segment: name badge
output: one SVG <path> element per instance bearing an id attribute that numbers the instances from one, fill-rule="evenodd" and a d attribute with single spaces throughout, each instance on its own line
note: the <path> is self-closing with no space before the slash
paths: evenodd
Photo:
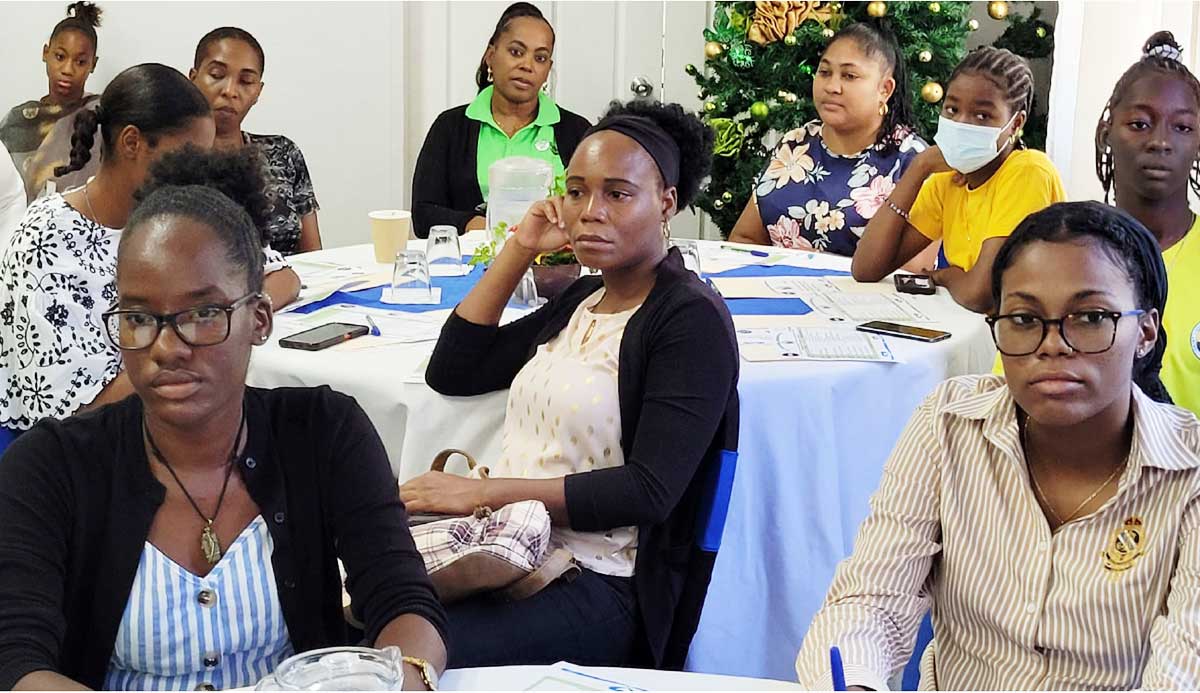
<path id="1" fill-rule="evenodd" d="M 540 140 L 535 143 L 535 149 L 540 152 L 547 152 L 550 148 L 550 142 L 546 140 Z"/>

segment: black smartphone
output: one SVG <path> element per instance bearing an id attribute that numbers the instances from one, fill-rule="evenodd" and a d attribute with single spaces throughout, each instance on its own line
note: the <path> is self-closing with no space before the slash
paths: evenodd
<path id="1" fill-rule="evenodd" d="M 951 333 L 942 331 L 882 321 L 872 321 L 859 325 L 856 329 L 860 331 L 915 340 L 929 343 L 942 341 L 950 337 Z"/>
<path id="2" fill-rule="evenodd" d="M 367 326 L 345 323 L 329 323 L 280 339 L 280 347 L 313 351 L 321 350 L 342 342 L 367 334 L 370 330 Z"/>
<path id="3" fill-rule="evenodd" d="M 897 291 L 903 293 L 927 295 L 932 295 L 936 293 L 936 287 L 930 277 L 926 275 L 908 274 L 895 274 L 894 277 L 895 286 Z"/>

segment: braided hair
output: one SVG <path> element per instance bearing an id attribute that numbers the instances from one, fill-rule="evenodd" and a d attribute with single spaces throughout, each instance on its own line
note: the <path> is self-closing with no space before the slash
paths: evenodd
<path id="1" fill-rule="evenodd" d="M 955 78 L 962 74 L 972 74 L 982 76 L 995 84 L 1002 92 L 1011 113 L 1025 112 L 1027 117 L 1032 111 L 1034 88 L 1033 74 L 1028 62 L 1023 58 L 1006 49 L 989 46 L 973 49 L 955 68 L 946 84 L 953 82 Z M 1015 146 L 1019 149 L 1025 149 L 1019 130 Z"/>
<path id="2" fill-rule="evenodd" d="M 246 275 L 248 292 L 262 291 L 264 231 L 270 216 L 271 207 L 260 162 L 255 153 L 247 148 L 234 152 L 204 152 L 189 146 L 164 155 L 151 168 L 148 179 L 135 194 L 135 206 L 121 239 L 118 254 L 118 273 L 120 253 L 130 238 L 151 220 L 166 217 L 183 217 L 204 225 L 212 230 L 223 247 L 230 264 Z"/>
<path id="3" fill-rule="evenodd" d="M 98 39 L 96 28 L 100 26 L 102 11 L 94 2 L 73 2 L 67 6 L 67 16 L 56 24 L 50 36 L 50 41 L 65 31 L 75 30 L 81 33 L 91 41 L 93 47 L 93 51 L 98 50 Z"/>
<path id="4" fill-rule="evenodd" d="M 869 57 L 879 60 L 884 66 L 885 77 L 889 72 L 895 83 L 895 87 L 886 104 L 887 109 L 876 138 L 876 144 L 883 153 L 891 153 L 897 150 L 905 137 L 912 132 L 912 124 L 915 120 L 909 92 L 909 77 L 904 57 L 894 33 L 884 24 L 873 21 L 860 21 L 841 28 L 831 39 L 825 50 L 841 39 L 853 40 L 862 52 Z"/>
<path id="5" fill-rule="evenodd" d="M 1112 124 L 1112 111 L 1123 99 L 1129 88 L 1140 79 L 1150 74 L 1165 74 L 1184 81 L 1193 90 L 1200 108 L 1200 81 L 1181 60 L 1182 48 L 1169 31 L 1158 31 L 1143 44 L 1143 56 L 1125 71 L 1116 84 L 1098 121 L 1095 133 L 1095 163 L 1097 176 L 1104 190 L 1106 202 L 1110 202 L 1114 180 L 1114 167 L 1108 137 Z M 1189 177 L 1189 184 L 1192 191 L 1200 196 L 1200 157 L 1192 165 Z"/>
<path id="6" fill-rule="evenodd" d="M 135 125 L 154 147 L 157 142 L 157 136 L 186 128 L 194 118 L 210 116 L 211 110 L 203 94 L 181 73 L 173 68 L 157 63 L 145 63 L 127 69 L 118 74 L 104 90 L 97 108 L 82 110 L 74 117 L 69 163 L 55 168 L 54 175 L 61 176 L 82 169 L 90 159 L 97 128 L 102 136 L 102 158 L 110 158 L 118 133 L 127 125 Z"/>
<path id="7" fill-rule="evenodd" d="M 232 39 L 244 42 L 256 53 L 260 61 L 260 74 L 265 71 L 265 52 L 255 37 L 246 30 L 236 27 L 219 27 L 205 34 L 198 43 L 195 52 L 193 69 L 199 69 L 211 45 L 225 39 Z"/>
<path id="8" fill-rule="evenodd" d="M 1133 288 L 1137 308 L 1146 311 L 1156 309 L 1161 319 L 1167 300 L 1167 272 L 1157 240 L 1140 222 L 1123 210 L 1098 202 L 1097 201 L 1057 203 L 1026 217 L 1006 240 L 994 260 L 991 277 L 993 304 L 999 307 L 1002 294 L 1003 274 L 1013 265 L 1022 248 L 1035 241 L 1058 243 L 1086 239 L 1095 242 L 1117 266 L 1124 269 Z M 1159 376 L 1167 340 L 1165 329 L 1160 325 L 1154 348 L 1145 355 L 1135 359 L 1132 365 L 1132 379 L 1146 395 L 1159 402 L 1171 403 L 1171 398 Z"/>
<path id="9" fill-rule="evenodd" d="M 538 19 L 546 23 L 552 34 L 552 43 L 555 39 L 554 29 L 536 6 L 528 2 L 515 2 L 504 10 L 496 25 L 493 33 L 488 41 L 488 47 L 494 47 L 502 34 L 507 31 L 512 21 L 519 18 L 526 17 Z M 479 93 L 488 87 L 490 83 L 488 66 L 485 58 L 481 58 L 476 74 L 476 82 Z"/>

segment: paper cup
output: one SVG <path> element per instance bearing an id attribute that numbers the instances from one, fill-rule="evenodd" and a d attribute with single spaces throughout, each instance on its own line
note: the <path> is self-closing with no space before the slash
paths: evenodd
<path id="1" fill-rule="evenodd" d="M 411 228 L 411 213 L 403 210 L 379 210 L 368 213 L 376 262 L 390 264 L 394 262 L 397 252 L 406 248 Z"/>

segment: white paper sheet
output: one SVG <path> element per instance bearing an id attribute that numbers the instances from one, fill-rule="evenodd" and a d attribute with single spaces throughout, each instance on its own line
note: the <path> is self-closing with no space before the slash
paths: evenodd
<path id="1" fill-rule="evenodd" d="M 848 327 L 794 327 L 738 329 L 737 333 L 740 355 L 749 362 L 794 360 L 895 362 L 896 358 L 884 339 L 876 335 L 860 332 Z"/>
<path id="2" fill-rule="evenodd" d="M 724 298 L 799 298 L 803 299 L 812 294 L 835 292 L 839 290 L 826 277 L 778 276 L 776 277 L 715 277 L 710 279 L 711 283 Z"/>
<path id="3" fill-rule="evenodd" d="M 815 294 L 803 298 L 814 310 L 833 320 L 842 320 L 858 323 L 876 320 L 903 322 L 932 322 L 931 318 L 905 298 L 891 294 L 878 293 L 833 291 L 829 293 Z"/>

